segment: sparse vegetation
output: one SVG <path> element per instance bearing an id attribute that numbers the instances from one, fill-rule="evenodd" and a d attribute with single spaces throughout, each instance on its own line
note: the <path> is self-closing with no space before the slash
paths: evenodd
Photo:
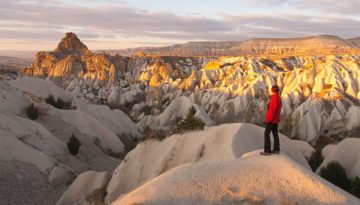
<path id="1" fill-rule="evenodd" d="M 122 135 L 118 135 L 119 139 L 123 142 L 124 146 L 125 146 L 124 151 L 122 154 L 122 160 L 127 154 L 127 153 L 134 149 L 137 145 L 139 140 L 138 138 L 126 135 L 125 133 L 120 134 Z"/>
<path id="2" fill-rule="evenodd" d="M 205 125 L 205 123 L 201 120 L 195 117 L 196 109 L 192 106 L 189 110 L 189 111 L 186 117 L 184 118 L 179 117 L 179 118 L 176 119 L 176 131 L 179 132 L 183 132 L 189 130 L 203 130 Z"/>
<path id="3" fill-rule="evenodd" d="M 56 101 L 54 97 L 51 95 L 50 95 L 45 99 L 46 103 L 47 103 L 54 106 L 55 107 L 56 107 L 55 104 L 56 106 Z"/>
<path id="4" fill-rule="evenodd" d="M 151 126 L 147 126 L 144 128 L 144 132 L 145 138 L 149 139 L 147 138 L 154 138 L 155 134 L 155 131 L 154 130 L 149 127 Z"/>
<path id="5" fill-rule="evenodd" d="M 360 178 L 358 177 L 355 178 L 351 180 L 350 193 L 351 193 L 355 196 L 360 199 Z"/>
<path id="6" fill-rule="evenodd" d="M 344 169 L 341 165 L 341 164 L 335 161 L 331 162 L 325 167 L 320 170 L 320 176 L 337 186 L 350 193 L 360 199 L 360 178 L 358 177 L 353 178 L 355 179 L 350 179 L 347 175 Z"/>
<path id="7" fill-rule="evenodd" d="M 160 130 L 153 129 L 148 126 L 147 125 L 144 129 L 144 138 L 143 138 L 144 140 L 151 139 L 156 139 L 160 141 L 161 141 L 166 138 L 166 137 L 169 133 L 166 131 L 160 129 Z"/>
<path id="8" fill-rule="evenodd" d="M 36 120 L 39 116 L 38 108 L 34 106 L 33 102 L 31 105 L 26 108 L 26 113 L 29 119 L 34 120 Z"/>
<path id="9" fill-rule="evenodd" d="M 134 104 L 129 102 L 126 102 L 126 103 L 118 107 L 116 106 L 110 106 L 111 109 L 120 109 L 120 110 L 128 115 L 130 115 L 131 112 Z"/>
<path id="10" fill-rule="evenodd" d="M 74 134 L 72 134 L 72 135 L 67 143 L 67 146 L 69 150 L 72 155 L 77 155 L 80 147 L 81 146 L 81 142 L 78 140 Z"/>
<path id="11" fill-rule="evenodd" d="M 146 104 L 143 110 L 144 114 L 147 115 L 151 115 L 152 109 L 152 107 L 147 105 Z"/>
<path id="12" fill-rule="evenodd" d="M 49 95 L 45 100 L 47 104 L 49 104 L 55 107 L 55 108 L 62 109 L 76 109 L 76 108 L 71 106 L 71 101 L 68 102 L 64 101 L 60 98 L 59 97 L 56 101 L 55 98 L 51 95 Z"/>
<path id="13" fill-rule="evenodd" d="M 106 190 L 102 188 L 103 189 L 98 189 L 94 191 L 94 192 L 87 196 L 85 198 L 84 204 L 91 205 L 104 205 L 104 201 L 103 200 L 106 194 Z"/>
<path id="14" fill-rule="evenodd" d="M 312 154 L 307 160 L 313 172 L 315 172 L 319 166 L 320 166 L 324 159 L 324 158 L 321 151 L 317 150 L 315 150 Z"/>
<path id="15" fill-rule="evenodd" d="M 344 190 L 348 191 L 350 187 L 350 179 L 348 178 L 344 169 L 340 164 L 340 163 L 334 161 L 332 162 L 331 162 L 325 167 L 320 170 L 320 176 L 327 180 L 328 181 L 343 189 Z"/>

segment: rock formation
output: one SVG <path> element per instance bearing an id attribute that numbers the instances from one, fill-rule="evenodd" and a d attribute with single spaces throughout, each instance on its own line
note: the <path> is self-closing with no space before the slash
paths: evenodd
<path id="1" fill-rule="evenodd" d="M 360 56 L 357 52 L 356 39 L 345 40 L 332 36 L 323 36 L 295 39 L 256 39 L 240 42 L 222 42 L 192 43 L 165 48 L 164 55 L 154 55 L 143 52 L 128 57 L 92 52 L 72 33 L 67 33 L 54 51 L 37 53 L 34 63 L 19 73 L 26 77 L 15 80 L 3 80 L 6 76 L 0 73 L 0 125 L 0 166 L 0 176 L 6 176 L 0 185 L 10 188 L 10 193 L 21 187 L 30 196 L 52 193 L 56 194 L 43 199 L 42 203 L 51 204 L 75 174 L 90 170 L 99 172 L 86 172 L 77 179 L 59 202 L 63 204 L 97 199 L 120 204 L 157 201 L 169 205 L 168 195 L 179 194 L 182 203 L 195 204 L 201 195 L 201 203 L 206 204 L 208 198 L 213 203 L 274 203 L 323 204 L 330 202 L 336 204 L 358 204 L 358 200 L 320 179 L 312 173 L 306 160 L 314 150 L 309 143 L 321 146 L 357 135 L 360 127 Z M 251 152 L 262 148 L 264 128 L 257 126 L 262 124 L 269 99 L 268 91 L 274 83 L 280 86 L 283 105 L 279 130 L 293 140 L 281 135 L 281 155 L 271 156 L 270 160 L 260 157 L 259 151 Z M 190 108 L 195 108 L 194 116 L 203 121 L 206 126 L 205 130 L 169 135 L 161 141 L 150 139 L 140 143 L 128 154 L 112 174 L 111 169 L 120 162 L 112 157 L 120 157 L 142 138 L 143 129 L 171 133 L 177 120 L 187 115 Z M 359 167 L 357 153 L 359 141 L 347 139 L 335 146 L 325 148 L 326 154 L 323 165 L 332 160 L 340 161 L 349 156 L 345 151 L 350 147 L 352 160 L 345 160 L 344 166 L 349 175 L 358 176 Z M 77 157 L 72 156 L 66 146 L 68 139 L 73 133 L 82 144 Z M 50 95 L 71 103 L 71 110 L 63 110 L 49 104 L 44 100 Z M 181 188 L 181 192 L 171 191 L 178 188 L 178 180 L 182 177 L 190 180 L 182 182 L 194 184 L 189 174 L 205 182 L 189 187 L 194 192 Z M 37 120 L 27 119 L 23 110 L 33 103 L 40 114 Z M 262 189 L 270 179 L 278 175 L 278 166 L 283 166 L 282 180 L 272 181 L 274 190 Z M 8 204 L 14 201 L 24 204 L 29 197 L 10 195 L 6 199 Z M 263 172 L 259 167 L 268 167 L 271 173 Z M 237 184 L 239 169 L 244 176 Z M 256 183 L 259 176 L 263 177 L 261 186 Z M 206 170 L 218 173 L 208 177 Z M 164 192 L 152 191 L 167 186 Z M 255 190 L 261 195 L 254 195 L 247 190 Z M 37 190 L 32 188 L 34 182 L 41 188 Z M 59 184 L 62 188 L 52 191 L 48 187 L 56 188 Z M 166 55 L 192 55 L 191 57 L 177 56 L 163 56 Z M 287 186 L 291 190 L 284 195 L 283 191 Z M 215 189 L 223 184 L 225 189 Z M 32 76 L 47 79 L 37 79 L 26 76 Z M 251 183 L 242 183 L 250 178 Z M 238 56 L 230 56 L 232 51 Z M 9 193 L 6 188 L 2 193 Z"/>
<path id="2" fill-rule="evenodd" d="M 195 104 L 201 107 L 210 118 L 217 124 L 236 122 L 248 122 L 260 125 L 263 120 L 267 103 L 269 99 L 267 92 L 272 85 L 277 84 L 282 88 L 283 108 L 280 130 L 289 136 L 305 140 L 312 143 L 316 143 L 320 136 L 326 136 L 341 135 L 341 137 L 352 136 L 352 129 L 360 126 L 353 114 L 353 110 L 358 110 L 360 95 L 360 54 L 352 54 L 355 48 L 354 43 L 340 38 L 328 35 L 294 39 L 254 39 L 242 42 L 218 43 L 190 43 L 173 47 L 188 48 L 193 52 L 197 52 L 197 47 L 208 45 L 227 50 L 253 54 L 248 56 L 227 57 L 207 57 L 203 56 L 189 57 L 176 56 L 135 55 L 129 57 L 113 56 L 104 53 L 100 54 L 95 54 L 89 51 L 74 34 L 68 33 L 55 50 L 49 53 L 39 52 L 32 67 L 24 69 L 21 74 L 31 76 L 47 77 L 78 96 L 82 96 L 95 103 L 105 103 L 115 108 L 120 108 L 132 117 L 136 122 L 144 122 L 150 119 L 159 119 L 159 115 L 178 97 L 186 96 Z M 139 123 L 145 126 L 155 123 Z M 263 53 L 274 55 L 259 55 Z M 321 52 L 330 53 L 320 55 Z M 166 126 L 172 127 L 171 123 Z"/>
<path id="3" fill-rule="evenodd" d="M 88 78 L 103 85 L 116 83 L 117 73 L 116 71 L 121 69 L 124 64 L 123 59 L 119 56 L 110 56 L 104 53 L 100 54 L 94 54 L 82 43 L 74 33 L 66 33 L 65 37 L 60 42 L 55 50 L 51 52 L 38 52 L 34 61 L 31 66 L 24 69 L 19 74 L 24 75 L 38 77 L 47 77 L 55 81 L 56 83 L 61 85 L 71 78 Z"/>

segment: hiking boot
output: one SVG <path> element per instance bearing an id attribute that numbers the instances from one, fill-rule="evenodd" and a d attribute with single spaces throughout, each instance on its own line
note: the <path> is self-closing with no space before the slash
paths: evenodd
<path id="1" fill-rule="evenodd" d="M 260 155 L 271 155 L 273 153 L 269 152 L 260 152 Z"/>

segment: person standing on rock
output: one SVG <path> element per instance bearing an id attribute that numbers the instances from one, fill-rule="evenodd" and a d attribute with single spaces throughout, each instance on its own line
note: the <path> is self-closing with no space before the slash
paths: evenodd
<path id="1" fill-rule="evenodd" d="M 263 155 L 279 154 L 280 150 L 280 143 L 278 133 L 278 124 L 280 121 L 280 116 L 282 105 L 282 103 L 281 98 L 279 94 L 280 89 L 277 85 L 273 85 L 270 92 L 271 97 L 266 114 L 266 118 L 264 124 L 266 124 L 266 126 L 264 134 L 264 152 L 259 153 Z M 271 131 L 272 132 L 274 140 L 274 145 L 273 150 L 271 150 L 270 135 Z"/>

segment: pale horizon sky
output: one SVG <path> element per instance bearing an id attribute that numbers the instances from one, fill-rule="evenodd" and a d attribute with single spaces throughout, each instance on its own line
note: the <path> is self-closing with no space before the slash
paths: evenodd
<path id="1" fill-rule="evenodd" d="M 360 12 L 358 12 L 360 0 L 349 0 L 345 1 L 331 0 L 225 0 L 221 1 L 211 0 L 204 1 L 188 0 L 82 0 L 75 1 L 65 0 L 20 0 L 14 1 L 0 0 L 0 50 L 53 50 L 66 32 L 74 32 L 91 50 L 102 49 L 118 49 L 147 46 L 162 46 L 191 41 L 234 41 L 262 37 L 300 37 L 325 34 L 336 35 L 342 38 L 360 37 Z"/>

